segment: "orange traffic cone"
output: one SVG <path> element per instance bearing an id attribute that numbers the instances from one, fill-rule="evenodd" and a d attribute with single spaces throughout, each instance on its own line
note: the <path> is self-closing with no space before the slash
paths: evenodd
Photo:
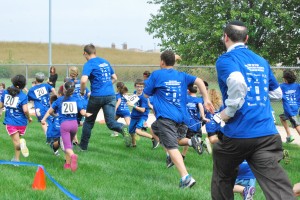
<path id="1" fill-rule="evenodd" d="M 32 185 L 32 189 L 37 190 L 45 190 L 46 188 L 46 180 L 44 171 L 42 167 L 40 166 L 38 166 L 38 169 L 35 175 L 33 184 Z"/>

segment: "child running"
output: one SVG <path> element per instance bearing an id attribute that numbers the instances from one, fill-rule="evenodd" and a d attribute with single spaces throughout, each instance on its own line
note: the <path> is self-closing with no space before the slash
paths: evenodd
<path id="1" fill-rule="evenodd" d="M 141 79 L 137 79 L 134 84 L 134 86 L 136 90 L 134 93 L 138 96 L 139 100 L 134 104 L 132 102 L 128 101 L 127 102 L 128 105 L 132 107 L 131 118 L 129 128 L 129 132 L 132 138 L 132 147 L 136 147 L 136 144 L 135 133 L 141 136 L 148 138 L 152 140 L 152 145 L 155 146 L 157 145 L 158 141 L 155 140 L 152 135 L 142 130 L 144 126 L 144 123 L 147 121 L 149 112 L 148 101 L 148 99 L 144 97 L 143 93 L 144 85 L 144 81 Z"/>
<path id="2" fill-rule="evenodd" d="M 117 100 L 116 105 L 116 114 L 115 119 L 117 120 L 120 118 L 124 118 L 125 121 L 128 126 L 130 123 L 130 112 L 129 108 L 127 104 L 127 101 L 123 95 L 127 95 L 128 91 L 128 89 L 124 84 L 123 82 L 118 82 L 116 85 L 117 89 L 116 100 Z M 113 132 L 111 136 L 113 137 L 117 137 L 118 135 L 118 133 L 117 132 Z"/>
<path id="3" fill-rule="evenodd" d="M 39 72 L 35 74 L 36 80 L 36 85 L 35 85 L 29 89 L 27 96 L 29 101 L 33 101 L 34 103 L 35 112 L 36 116 L 37 117 L 39 122 L 42 120 L 47 111 L 50 107 L 49 101 L 50 99 L 50 94 L 52 91 L 53 95 L 56 95 L 56 92 L 54 88 L 50 85 L 46 83 L 43 83 L 45 77 L 44 73 L 40 72 Z M 43 124 L 45 125 L 42 124 L 42 128 L 44 132 L 45 136 L 46 135 L 47 129 L 47 123 Z"/>
<path id="4" fill-rule="evenodd" d="M 60 136 L 61 138 L 60 129 L 59 117 L 50 115 L 48 118 L 48 126 L 46 135 L 47 139 L 47 141 L 50 145 L 50 146 L 54 153 L 54 155 L 59 156 L 59 152 L 58 150 L 60 146 Z M 51 106 L 53 102 L 57 100 L 59 98 L 55 95 L 52 95 L 50 98 L 50 106 Z M 48 115 L 48 112 L 45 114 Z"/>
<path id="5" fill-rule="evenodd" d="M 58 113 L 60 125 L 60 131 L 65 151 L 65 156 L 66 162 L 64 165 L 64 169 L 71 169 L 73 172 L 77 170 L 77 160 L 78 156 L 74 152 L 72 146 L 72 142 L 77 132 L 78 128 L 77 119 L 77 115 L 78 111 L 84 116 L 86 113 L 81 102 L 79 98 L 72 96 L 75 88 L 75 83 L 70 81 L 69 81 L 64 84 L 64 96 L 58 98 L 52 105 L 48 111 L 48 114 L 43 118 L 41 122 L 45 125 L 47 115 L 51 114 Z"/>
<path id="6" fill-rule="evenodd" d="M 4 91 L 5 91 L 5 83 L 0 83 L 0 100 L 2 96 Z M 3 109 L 1 107 L 0 112 L 0 118 L 2 115 Z"/>
<path id="7" fill-rule="evenodd" d="M 12 140 L 15 150 L 15 154 L 11 161 L 18 162 L 20 161 L 20 150 L 24 157 L 29 157 L 29 151 L 26 145 L 25 139 L 19 137 L 24 136 L 26 131 L 27 123 L 33 121 L 29 114 L 28 107 L 28 100 L 27 95 L 22 92 L 22 89 L 24 89 L 26 84 L 26 78 L 22 75 L 17 75 L 11 79 L 13 85 L 3 92 L 3 94 L 1 97 L 0 108 L 3 108 L 3 105 L 6 109 L 4 123 L 6 125 L 6 129 Z"/>
<path id="8" fill-rule="evenodd" d="M 224 108 L 223 104 L 222 103 L 222 98 L 220 94 L 221 93 L 218 93 L 216 89 L 210 89 L 208 92 L 210 101 L 211 101 L 215 109 L 215 110 L 214 114 L 209 113 L 209 112 L 206 113 L 206 117 L 210 120 L 205 126 L 206 127 L 207 137 L 205 140 L 208 152 L 211 153 L 212 151 L 212 149 L 211 144 L 215 144 L 218 140 L 218 132 L 219 132 L 221 127 L 219 122 L 215 121 L 214 115 L 215 115 L 222 111 Z"/>
<path id="9" fill-rule="evenodd" d="M 233 190 L 234 193 L 240 193 L 243 197 L 244 200 L 253 200 L 253 198 L 255 191 L 255 187 L 256 179 L 248 164 L 246 160 L 244 160 L 239 166 L 238 174 L 237 176 Z"/>
<path id="10" fill-rule="evenodd" d="M 297 117 L 300 103 L 299 101 L 300 95 L 300 85 L 297 83 L 295 83 L 296 79 L 296 77 L 292 70 L 286 69 L 288 70 L 284 70 L 283 75 L 284 83 L 280 84 L 280 88 L 281 88 L 283 94 L 282 97 L 282 101 L 284 113 L 280 115 L 279 114 L 280 120 L 286 131 L 287 135 L 286 139 L 286 143 L 292 143 L 294 139 L 291 134 L 290 131 L 287 121 L 288 120 L 291 122 L 293 129 L 294 127 L 300 136 L 300 122 Z"/>

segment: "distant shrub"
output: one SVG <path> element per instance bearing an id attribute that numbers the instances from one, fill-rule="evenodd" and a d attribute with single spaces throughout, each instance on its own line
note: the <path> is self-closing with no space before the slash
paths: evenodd
<path id="1" fill-rule="evenodd" d="M 12 74 L 11 68 L 10 70 L 8 67 L 1 67 L 0 70 L 0 78 L 10 78 Z"/>

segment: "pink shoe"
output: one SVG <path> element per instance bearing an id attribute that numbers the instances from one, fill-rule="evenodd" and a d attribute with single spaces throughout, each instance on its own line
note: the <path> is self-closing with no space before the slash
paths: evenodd
<path id="1" fill-rule="evenodd" d="M 64 165 L 64 169 L 71 169 L 71 165 L 66 163 Z"/>
<path id="2" fill-rule="evenodd" d="M 70 167 L 73 172 L 77 170 L 77 162 L 78 156 L 75 154 L 74 153 L 71 157 L 71 162 Z"/>

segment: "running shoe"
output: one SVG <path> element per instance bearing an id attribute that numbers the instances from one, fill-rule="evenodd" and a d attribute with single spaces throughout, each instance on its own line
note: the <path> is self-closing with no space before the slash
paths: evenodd
<path id="1" fill-rule="evenodd" d="M 64 169 L 71 169 L 71 165 L 66 163 L 64 165 Z"/>
<path id="2" fill-rule="evenodd" d="M 28 157 L 29 155 L 29 151 L 26 145 L 26 143 L 25 139 L 21 138 L 20 141 L 20 146 L 21 152 L 24 157 Z"/>
<path id="3" fill-rule="evenodd" d="M 128 130 L 128 126 L 126 125 L 125 124 L 122 128 L 122 130 L 121 134 L 123 135 L 126 147 L 130 147 L 131 145 L 132 140 Z"/>
<path id="4" fill-rule="evenodd" d="M 288 136 L 290 137 L 286 137 L 286 143 L 290 143 L 294 141 L 294 137 L 292 136 Z"/>
<path id="5" fill-rule="evenodd" d="M 243 199 L 246 200 L 253 200 L 253 198 L 255 191 L 255 187 L 251 186 L 248 186 L 247 188 L 246 186 L 243 192 Z"/>
<path id="6" fill-rule="evenodd" d="M 290 158 L 288 150 L 283 150 L 283 159 L 285 164 L 289 164 L 290 162 Z"/>
<path id="7" fill-rule="evenodd" d="M 11 160 L 12 162 L 16 162 L 16 163 L 21 161 L 16 160 L 14 156 Z M 18 164 L 14 164 L 14 166 L 18 167 L 19 165 Z"/>
<path id="8" fill-rule="evenodd" d="M 170 156 L 167 156 L 166 158 L 166 162 L 167 168 L 169 168 L 173 166 L 174 164 L 172 161 Z"/>
<path id="9" fill-rule="evenodd" d="M 184 181 L 183 182 L 181 178 L 180 181 L 179 186 L 181 189 L 190 188 L 196 184 L 196 181 L 191 177 L 193 176 L 188 175 Z"/>
<path id="10" fill-rule="evenodd" d="M 192 146 L 196 151 L 200 156 L 203 152 L 203 148 L 201 142 L 197 136 L 194 136 L 191 138 Z"/>
<path id="11" fill-rule="evenodd" d="M 152 148 L 155 149 L 159 146 L 159 142 L 157 141 L 153 138 L 152 139 L 152 146 L 153 144 Z"/>

